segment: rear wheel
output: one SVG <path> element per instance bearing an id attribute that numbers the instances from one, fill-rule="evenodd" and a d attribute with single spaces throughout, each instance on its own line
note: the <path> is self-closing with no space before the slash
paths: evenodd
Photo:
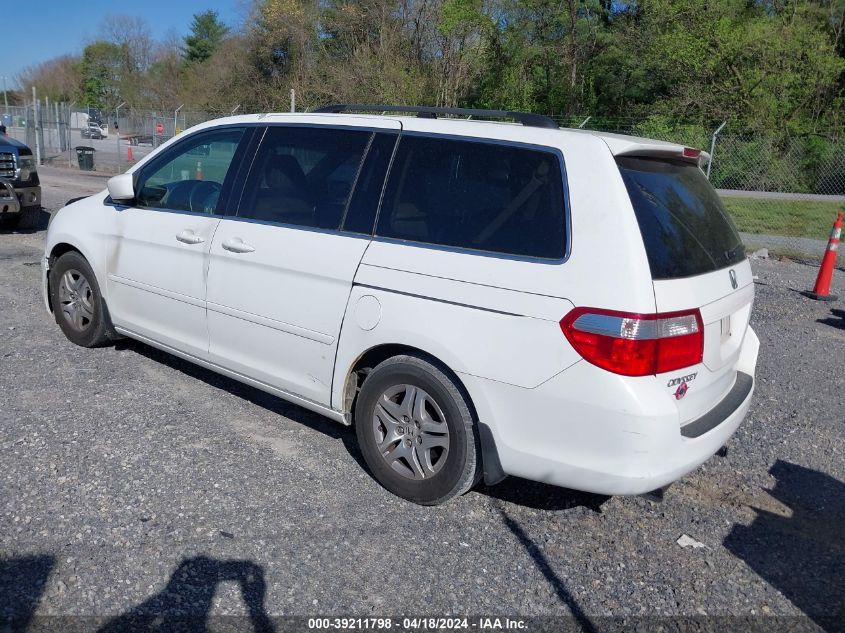
<path id="1" fill-rule="evenodd" d="M 479 443 L 473 418 L 467 402 L 455 382 L 434 364 L 415 356 L 399 356 L 384 361 L 370 372 L 361 389 L 355 409 L 356 435 L 365 460 L 375 478 L 388 490 L 405 499 L 424 505 L 440 504 L 470 489 L 481 471 Z"/>
<path id="2" fill-rule="evenodd" d="M 50 270 L 50 298 L 57 324 L 69 340 L 78 345 L 85 347 L 93 347 L 105 344 L 116 337 L 92 269 L 83 256 L 77 252 L 71 251 L 58 258 Z"/>

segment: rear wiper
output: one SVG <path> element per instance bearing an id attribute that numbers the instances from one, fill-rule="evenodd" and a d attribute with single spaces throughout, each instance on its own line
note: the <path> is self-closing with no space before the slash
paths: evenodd
<path id="1" fill-rule="evenodd" d="M 740 242 L 735 248 L 724 252 L 724 257 L 726 262 L 729 262 L 733 260 L 737 252 L 744 245 Z"/>

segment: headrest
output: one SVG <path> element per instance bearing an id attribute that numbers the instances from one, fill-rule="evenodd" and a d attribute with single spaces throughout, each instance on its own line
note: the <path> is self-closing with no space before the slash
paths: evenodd
<path id="1" fill-rule="evenodd" d="M 296 190 L 303 192 L 307 191 L 307 180 L 303 171 L 296 158 L 291 155 L 278 155 L 270 157 L 265 166 L 264 176 L 267 186 L 272 189 L 289 189 Z"/>

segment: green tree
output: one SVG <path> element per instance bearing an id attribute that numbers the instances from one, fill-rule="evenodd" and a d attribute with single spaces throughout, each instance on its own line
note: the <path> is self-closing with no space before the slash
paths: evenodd
<path id="1" fill-rule="evenodd" d="M 83 96 L 86 104 L 93 107 L 110 110 L 119 104 L 121 97 L 121 84 L 126 66 L 126 51 L 125 47 L 102 41 L 96 41 L 84 48 L 81 64 L 81 71 L 83 87 Z"/>
<path id="2" fill-rule="evenodd" d="M 500 0 L 486 10 L 496 28 L 488 30 L 484 47 L 485 71 L 478 81 L 475 98 L 481 105 L 534 111 L 555 114 L 575 114 L 591 103 L 592 82 L 589 73 L 589 63 L 598 50 L 601 33 L 610 29 L 607 12 L 617 4 L 588 0 Z"/>
<path id="3" fill-rule="evenodd" d="M 458 105 L 526 110 L 562 116 L 575 125 L 589 115 L 594 126 L 696 142 L 722 120 L 731 120 L 731 131 L 760 132 L 778 137 L 823 134 L 845 122 L 845 0 L 251 0 L 250 16 L 238 33 L 230 33 L 213 10 L 194 15 L 188 35 L 163 46 L 153 41 L 143 19 L 108 15 L 103 21 L 100 40 L 88 46 L 82 56 L 54 60 L 21 74 L 52 99 L 78 99 L 80 94 L 92 105 L 111 109 L 121 98 L 137 108 L 167 109 L 179 104 L 205 111 L 227 112 L 239 103 L 243 112 L 287 109 L 290 89 L 295 89 L 299 109 L 331 101 Z M 812 147 L 806 153 L 808 166 L 828 160 Z"/>
<path id="4" fill-rule="evenodd" d="M 733 120 L 749 130 L 772 131 L 779 130 L 806 131 L 818 125 L 822 114 L 835 115 L 835 104 L 845 66 L 817 3 L 792 0 L 770 3 L 742 0 L 642 0 L 614 23 L 606 45 L 594 60 L 590 71 L 599 84 L 598 105 L 599 113 L 626 113 L 630 115 L 662 115 L 670 119 L 711 123 L 721 120 Z"/>
<path id="5" fill-rule="evenodd" d="M 17 83 L 26 90 L 33 86 L 37 86 L 39 96 L 47 97 L 52 101 L 71 101 L 79 99 L 80 87 L 82 83 L 80 57 L 66 55 L 52 59 L 37 65 L 24 68 L 22 72 L 17 76 Z"/>
<path id="6" fill-rule="evenodd" d="M 184 59 L 188 63 L 203 62 L 210 58 L 219 47 L 229 30 L 227 26 L 219 20 L 217 11 L 209 10 L 194 15 L 191 26 L 191 34 L 185 37 L 185 46 L 183 50 Z"/>

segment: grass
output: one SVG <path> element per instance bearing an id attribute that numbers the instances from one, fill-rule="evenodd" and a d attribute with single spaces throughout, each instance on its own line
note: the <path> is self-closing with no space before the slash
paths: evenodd
<path id="1" fill-rule="evenodd" d="M 731 214 L 739 230 L 750 233 L 812 238 L 827 241 L 838 210 L 843 207 L 843 203 L 822 201 L 783 200 L 773 199 L 728 197 L 722 197 L 722 202 Z"/>

